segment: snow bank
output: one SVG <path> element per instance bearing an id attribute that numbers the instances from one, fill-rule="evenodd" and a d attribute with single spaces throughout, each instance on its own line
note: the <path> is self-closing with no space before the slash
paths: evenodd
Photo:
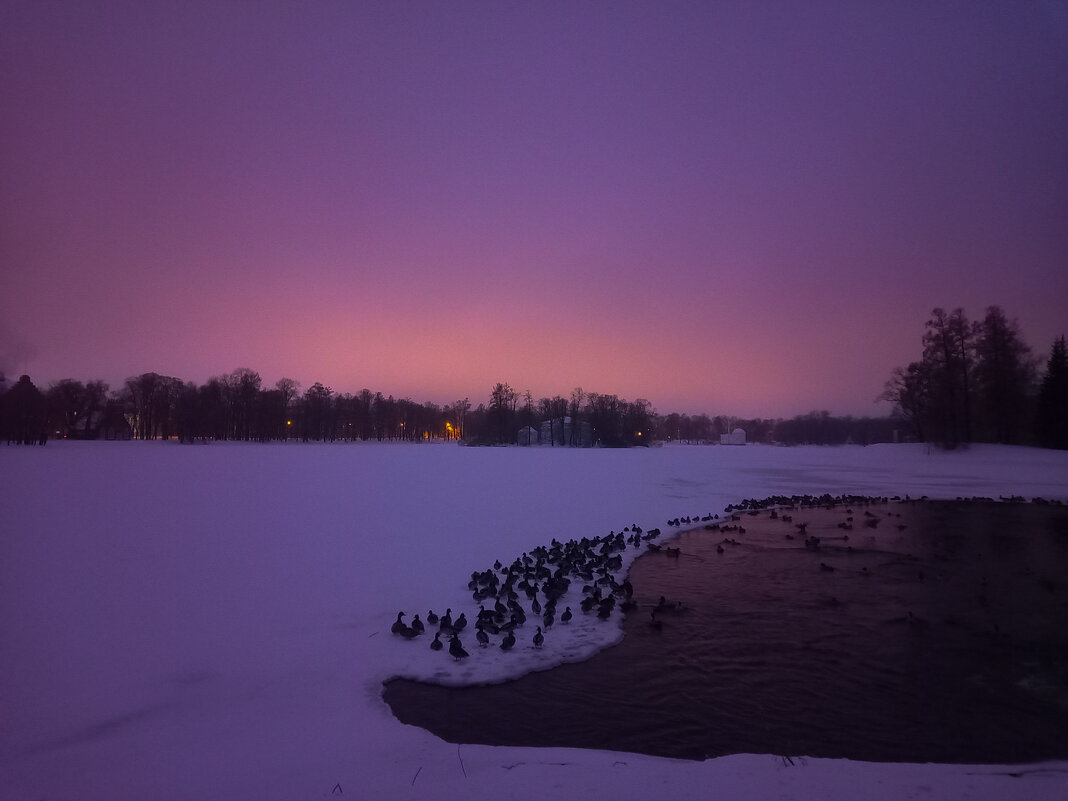
<path id="1" fill-rule="evenodd" d="M 639 526 L 664 528 L 668 517 L 719 512 L 728 502 L 780 493 L 926 494 L 935 497 L 1021 495 L 1068 499 L 1068 453 L 988 446 L 948 454 L 916 445 L 829 448 L 707 447 L 607 450 L 461 448 L 453 445 L 199 445 L 53 442 L 45 448 L 0 448 L 3 532 L 0 548 L 0 799 L 302 799 L 337 796 L 386 798 L 541 797 L 548 793 L 685 798 L 858 798 L 951 798 L 1062 798 L 1068 764 L 1018 767 L 890 765 L 745 755 L 692 764 L 609 752 L 456 746 L 394 720 L 380 697 L 381 682 L 392 675 L 433 676 L 445 681 L 492 680 L 583 656 L 620 635 L 615 625 L 592 626 L 580 636 L 550 637 L 541 652 L 525 647 L 460 664 L 388 633 L 396 613 L 476 609 L 465 586 L 471 573 L 545 543 Z"/>

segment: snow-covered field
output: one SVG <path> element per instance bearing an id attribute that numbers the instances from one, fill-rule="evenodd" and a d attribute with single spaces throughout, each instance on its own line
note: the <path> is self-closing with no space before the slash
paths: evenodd
<path id="1" fill-rule="evenodd" d="M 948 454 L 913 445 L 832 448 L 686 447 L 622 450 L 480 449 L 443 445 L 80 443 L 54 442 L 43 448 L 0 448 L 0 800 L 215 799 L 296 801 L 332 797 L 379 799 L 544 798 L 904 799 L 909 798 L 1062 799 L 1068 795 L 1068 763 L 1021 766 L 893 765 L 741 754 L 696 764 L 621 753 L 454 745 L 395 721 L 380 697 L 381 681 L 393 675 L 488 679 L 582 655 L 619 635 L 612 624 L 548 641 L 540 654 L 521 641 L 516 653 L 454 663 L 447 656 L 389 635 L 396 613 L 475 609 L 465 585 L 472 572 L 556 539 L 605 534 L 631 524 L 663 527 L 669 517 L 715 511 L 741 498 L 783 493 L 927 494 L 933 497 L 1024 495 L 1068 500 L 1068 453 L 988 446 Z"/>

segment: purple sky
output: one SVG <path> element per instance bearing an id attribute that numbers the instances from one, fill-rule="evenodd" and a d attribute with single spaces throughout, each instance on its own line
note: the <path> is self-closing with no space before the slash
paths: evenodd
<path id="1" fill-rule="evenodd" d="M 64 376 L 110 382 L 149 370 L 197 381 L 247 365 L 271 383 L 284 376 L 349 392 L 365 387 L 420 401 L 484 400 L 497 380 L 541 396 L 583 389 L 649 399 L 658 410 L 778 416 L 825 408 L 837 413 L 876 414 L 887 410 L 873 401 L 893 368 L 918 357 L 923 326 L 933 306 L 964 307 L 973 318 L 1000 304 L 1041 356 L 1068 327 L 1068 8 L 1063 2 L 949 3 L 508 3 L 0 2 L 0 370 L 30 374 L 40 386 Z"/>

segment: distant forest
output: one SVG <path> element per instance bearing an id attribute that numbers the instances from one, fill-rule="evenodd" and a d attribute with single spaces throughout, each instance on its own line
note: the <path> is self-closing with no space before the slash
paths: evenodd
<path id="1" fill-rule="evenodd" d="M 244 367 L 200 385 L 151 372 L 129 378 L 115 391 L 102 381 L 59 380 L 42 391 L 24 374 L 11 386 L 0 374 L 0 430 L 8 443 L 43 444 L 50 438 L 95 439 L 171 439 L 183 442 L 222 440 L 257 441 L 405 441 L 458 440 L 471 445 L 517 444 L 562 447 L 628 447 L 662 442 L 715 443 L 734 429 L 744 429 L 748 442 L 786 444 L 867 444 L 915 439 L 951 446 L 973 441 L 1037 444 L 1064 449 L 1068 404 L 1068 367 L 1063 336 L 1055 343 L 1041 383 L 1036 380 L 1036 364 L 1015 325 L 993 306 L 981 323 L 969 324 L 960 308 L 950 315 L 937 308 L 927 326 L 922 359 L 895 371 L 880 398 L 894 403 L 894 415 L 879 418 L 838 416 L 819 410 L 787 420 L 657 413 L 647 399 L 628 401 L 617 396 L 574 389 L 569 396 L 535 397 L 501 382 L 492 387 L 486 401 L 474 406 L 468 398 L 444 406 L 399 399 L 366 389 L 356 394 L 337 393 L 317 381 L 302 392 L 299 382 L 285 378 L 266 388 L 258 372 Z"/>
<path id="2" fill-rule="evenodd" d="M 560 447 L 626 447 L 669 441 L 692 443 L 718 442 L 720 435 L 741 427 L 750 442 L 841 444 L 887 442 L 900 435 L 904 422 L 894 418 L 833 417 L 827 412 L 814 412 L 787 420 L 757 419 L 672 413 L 660 415 L 645 398 L 629 402 L 615 395 L 574 390 L 567 396 L 535 398 L 530 392 L 519 393 L 503 382 L 492 387 L 486 401 L 475 405 L 466 398 L 444 406 L 399 399 L 366 389 L 356 394 L 338 393 L 318 382 L 302 392 L 299 383 L 287 377 L 266 388 L 257 372 L 246 367 L 199 385 L 151 372 L 128 378 L 117 391 L 101 381 L 60 380 L 41 392 L 25 374 L 10 388 L 0 375 L 0 421 L 7 443 L 43 444 L 49 438 L 96 439 L 172 439 L 184 442 L 222 440 L 267 441 L 410 441 L 457 440 L 474 445 L 515 444 Z"/>

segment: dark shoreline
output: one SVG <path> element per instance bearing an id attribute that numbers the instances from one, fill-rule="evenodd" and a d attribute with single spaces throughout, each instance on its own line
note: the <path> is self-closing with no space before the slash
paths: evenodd
<path id="1" fill-rule="evenodd" d="M 734 509 L 737 520 L 706 522 L 677 536 L 680 558 L 650 552 L 630 567 L 638 608 L 625 618 L 623 642 L 586 660 L 492 686 L 453 688 L 397 679 L 385 683 L 383 695 L 400 721 L 424 727 L 448 741 L 506 745 L 586 747 L 691 759 L 750 752 L 904 762 L 1015 763 L 1068 757 L 1068 592 L 1063 584 L 1068 555 L 1068 509 L 1060 505 L 964 500 L 853 504 L 853 522 L 845 523 L 845 507 L 800 506 L 773 519 L 767 509 Z M 683 602 L 688 611 L 678 615 L 662 607 L 660 630 L 648 625 L 660 594 Z"/>

